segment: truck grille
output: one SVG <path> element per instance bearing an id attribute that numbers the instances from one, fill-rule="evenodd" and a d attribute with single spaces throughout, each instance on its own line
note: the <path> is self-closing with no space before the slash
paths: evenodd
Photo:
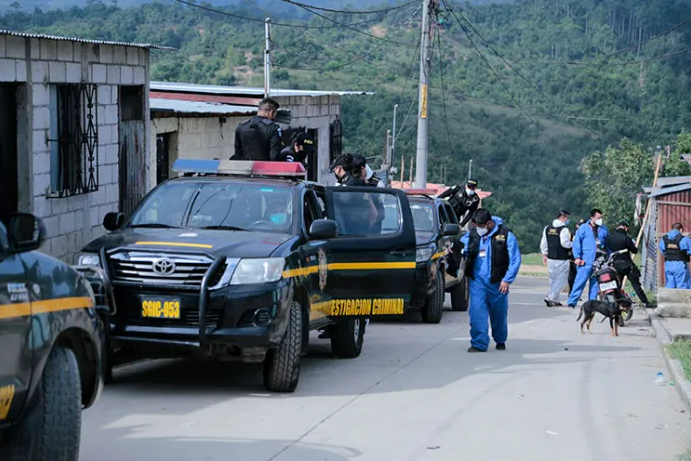
<path id="1" fill-rule="evenodd" d="M 128 321 L 148 326 L 167 327 L 199 327 L 199 314 L 198 310 L 186 310 L 181 312 L 181 319 L 142 319 L 138 317 L 130 317 Z M 222 311 L 208 311 L 206 314 L 206 327 L 219 328 L 222 315 Z"/>
<path id="2" fill-rule="evenodd" d="M 200 287 L 203 278 L 213 261 L 210 257 L 203 255 L 197 255 L 134 251 L 125 250 L 109 255 L 114 281 L 134 282 L 152 285 L 176 285 L 194 287 Z"/>

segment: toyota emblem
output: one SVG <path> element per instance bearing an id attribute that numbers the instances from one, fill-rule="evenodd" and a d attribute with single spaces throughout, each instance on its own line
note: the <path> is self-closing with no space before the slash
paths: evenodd
<path id="1" fill-rule="evenodd" d="M 153 272 L 159 275 L 164 276 L 169 276 L 173 274 L 176 270 L 176 266 L 175 262 L 169 259 L 165 258 L 161 258 L 154 261 L 152 265 L 153 269 Z"/>

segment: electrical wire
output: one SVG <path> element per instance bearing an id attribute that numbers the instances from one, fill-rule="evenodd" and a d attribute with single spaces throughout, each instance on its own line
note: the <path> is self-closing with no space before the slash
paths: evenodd
<path id="1" fill-rule="evenodd" d="M 214 13 L 247 21 L 261 23 L 265 23 L 265 19 L 261 19 L 244 16 L 196 4 L 186 0 L 172 0 L 172 1 L 192 7 Z M 273 26 L 289 27 L 301 29 L 333 29 L 361 25 L 373 22 L 379 20 L 379 17 L 345 25 L 335 26 L 313 26 L 301 24 L 296 24 L 277 22 L 271 22 Z M 331 18 L 323 17 L 327 19 Z"/>
<path id="2" fill-rule="evenodd" d="M 619 66 L 632 65 L 651 62 L 664 59 L 683 54 L 691 52 L 691 47 L 684 49 L 676 52 L 668 53 L 641 60 L 636 60 L 625 62 L 612 63 L 602 68 L 607 68 Z"/>
<path id="3" fill-rule="evenodd" d="M 388 8 L 376 10 L 342 10 L 326 8 L 308 4 L 302 3 L 295 1 L 291 2 L 291 4 L 301 7 L 305 7 L 316 10 L 334 13 L 347 14 L 371 14 L 386 13 L 402 9 L 414 4 L 418 4 L 420 2 L 418 0 L 414 0 L 407 3 Z"/>
<path id="4" fill-rule="evenodd" d="M 319 17 L 335 24 L 338 26 L 369 37 L 378 40 L 405 46 L 412 46 L 415 44 L 408 42 L 400 42 L 394 41 L 386 37 L 387 36 L 382 37 L 351 27 L 356 24 L 345 24 L 324 15 L 306 6 L 293 0 L 280 0 L 286 3 L 299 7 Z M 175 0 L 179 2 L 184 0 Z"/>
<path id="5" fill-rule="evenodd" d="M 329 71 L 343 68 L 360 61 L 364 59 L 387 44 L 389 42 L 381 42 L 380 44 L 362 54 L 358 55 L 356 52 L 333 46 L 335 48 L 350 54 L 358 56 L 357 58 L 342 64 L 332 66 L 328 66 L 316 68 L 293 68 L 293 67 L 274 64 L 274 67 L 297 71 Z M 420 5 L 404 22 L 404 24 L 413 19 L 416 14 L 422 9 Z M 399 31 L 395 31 L 394 34 Z M 418 42 L 418 48 L 419 46 L 419 40 Z M 415 57 L 415 52 L 413 57 Z M 405 90 L 405 83 L 404 88 Z"/>
<path id="6" fill-rule="evenodd" d="M 561 105 L 552 98 L 544 93 L 540 88 L 526 77 L 512 64 L 501 55 L 496 49 L 464 15 L 461 11 L 458 14 L 483 42 L 499 59 L 525 82 L 538 94 L 551 103 L 553 107 L 558 111 L 556 116 L 576 121 L 579 118 L 574 118 L 563 112 L 563 111 L 560 107 Z M 447 8 L 456 19 L 458 21 L 460 21 L 456 13 L 447 0 L 442 0 Z M 580 127 L 595 134 L 599 135 L 600 133 L 585 126 L 578 122 L 574 122 Z M 461 25 L 462 29 L 466 30 L 463 25 Z"/>

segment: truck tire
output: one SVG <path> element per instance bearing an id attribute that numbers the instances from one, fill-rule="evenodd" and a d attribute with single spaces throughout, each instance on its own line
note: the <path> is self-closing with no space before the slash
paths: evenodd
<path id="1" fill-rule="evenodd" d="M 339 358 L 355 358 L 359 356 L 361 352 L 366 328 L 366 318 L 347 318 L 339 321 L 331 327 L 331 343 L 332 353 Z"/>
<path id="2" fill-rule="evenodd" d="M 445 296 L 444 283 L 442 275 L 439 271 L 436 277 L 434 293 L 427 299 L 426 304 L 422 307 L 421 312 L 422 319 L 424 323 L 433 324 L 437 324 L 441 322 L 443 311 L 443 307 Z"/>
<path id="3" fill-rule="evenodd" d="M 75 354 L 68 348 L 57 346 L 50 353 L 37 388 L 29 408 L 16 429 L 7 438 L 8 446 L 0 448 L 0 459 L 6 460 L 39 461 L 77 461 L 79 456 L 81 429 L 81 413 L 82 407 L 80 374 Z"/>
<path id="4" fill-rule="evenodd" d="M 293 302 L 289 313 L 288 326 L 284 337 L 278 348 L 268 350 L 263 366 L 263 379 L 265 388 L 272 392 L 292 392 L 296 389 L 299 379 L 302 353 L 303 337 L 302 331 L 303 327 L 302 309 L 299 303 Z"/>
<path id="5" fill-rule="evenodd" d="M 453 311 L 457 311 L 464 312 L 468 310 L 469 304 L 469 292 L 468 281 L 466 277 L 459 283 L 453 286 L 450 291 L 451 305 Z"/>

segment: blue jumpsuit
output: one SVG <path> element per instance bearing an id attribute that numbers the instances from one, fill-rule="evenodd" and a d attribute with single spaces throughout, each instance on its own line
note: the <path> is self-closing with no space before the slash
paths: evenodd
<path id="1" fill-rule="evenodd" d="M 684 261 L 665 261 L 665 288 L 691 289 L 691 275 L 689 272 L 689 265 Z M 685 237 L 679 242 L 680 249 L 688 254 L 691 254 L 691 239 Z M 673 239 L 681 233 L 677 230 L 671 230 L 667 235 L 669 239 Z M 659 243 L 659 248 L 662 253 L 665 254 L 665 243 L 662 238 Z"/>
<path id="2" fill-rule="evenodd" d="M 605 244 L 608 236 L 608 229 L 604 226 L 599 226 L 597 230 L 597 241 L 590 222 L 580 226 L 574 237 L 573 246 L 573 254 L 575 259 L 582 259 L 586 264 L 578 267 L 576 276 L 568 302 L 568 306 L 576 306 L 585 288 L 587 282 L 590 281 L 590 286 L 588 300 L 598 299 L 599 287 L 596 278 L 592 275 L 593 269 L 593 264 L 596 258 L 597 249 L 606 250 Z"/>
<path id="3" fill-rule="evenodd" d="M 499 292 L 500 283 L 491 283 L 491 237 L 497 232 L 499 227 L 503 222 L 500 217 L 491 217 L 496 225 L 490 233 L 480 239 L 479 253 L 474 263 L 474 279 L 469 279 L 470 297 L 470 304 L 469 308 L 471 345 L 483 351 L 487 350 L 489 346 L 488 317 L 491 324 L 492 337 L 497 344 L 505 343 L 508 336 L 508 294 L 503 294 Z M 517 276 L 521 263 L 521 256 L 517 240 L 513 233 L 509 232 L 507 239 L 507 245 L 509 256 L 509 268 L 502 281 L 512 283 Z M 464 244 L 463 254 L 467 254 L 469 236 L 467 232 L 460 241 Z M 484 251 L 485 256 L 481 257 Z"/>

